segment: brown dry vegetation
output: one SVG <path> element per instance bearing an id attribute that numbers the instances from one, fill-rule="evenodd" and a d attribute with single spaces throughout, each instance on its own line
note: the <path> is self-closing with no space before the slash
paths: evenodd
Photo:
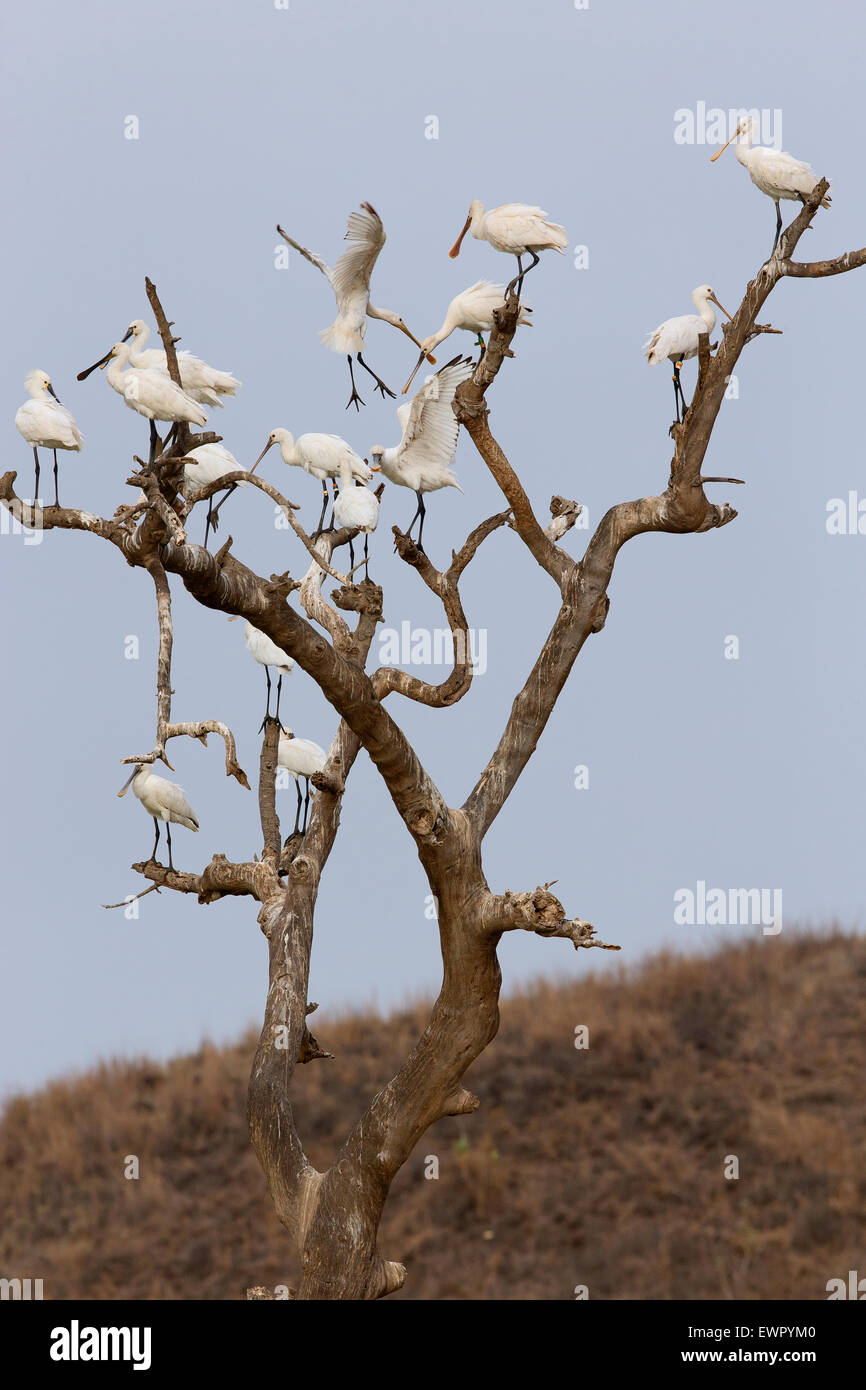
<path id="1" fill-rule="evenodd" d="M 630 976 L 540 985 L 504 1002 L 501 1033 L 466 1078 L 483 1105 L 475 1116 L 443 1120 L 429 1132 L 394 1184 L 379 1243 L 385 1257 L 406 1262 L 410 1274 L 401 1298 L 568 1299 L 576 1284 L 588 1284 L 591 1298 L 824 1299 L 827 1279 L 866 1266 L 866 1065 L 866 940 L 836 933 L 769 938 L 702 958 L 658 957 Z M 46 1298 L 242 1298 L 247 1285 L 297 1284 L 297 1264 L 274 1214 L 245 1130 L 245 1092 L 255 1040 L 253 1034 L 224 1051 L 211 1046 L 167 1064 L 114 1063 L 9 1102 L 0 1125 L 0 1275 L 44 1278 Z M 385 1020 L 365 1015 L 318 1023 L 314 1031 L 337 1058 L 295 1072 L 298 1124 L 312 1162 L 324 1167 L 368 1096 L 390 1077 L 423 1026 L 427 1010 L 420 1006 Z M 740 1157 L 740 1180 L 725 1181 L 722 1164 L 729 1153 Z M 140 1180 L 123 1179 L 124 1156 L 141 1158 Z M 574 1028 L 589 1026 L 590 1050 L 574 1049 Z M 423 1177 L 427 1154 L 439 1157 L 439 1180 Z"/>

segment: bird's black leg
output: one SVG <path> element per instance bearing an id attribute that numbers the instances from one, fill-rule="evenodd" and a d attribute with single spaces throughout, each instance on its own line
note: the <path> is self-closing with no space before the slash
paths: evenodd
<path id="1" fill-rule="evenodd" d="M 354 557 L 353 542 L 350 538 L 349 542 L 350 564 L 350 573 L 354 568 Z M 354 582 L 353 578 L 351 582 Z M 350 576 L 351 579 L 351 573 Z"/>
<path id="2" fill-rule="evenodd" d="M 411 520 L 406 535 L 411 538 L 411 532 L 415 522 L 419 516 L 421 511 L 422 494 L 420 492 L 416 492 L 416 497 L 418 500 L 418 506 L 416 507 L 416 511 Z"/>
<path id="3" fill-rule="evenodd" d="M 38 449 L 34 446 L 33 451 L 35 462 L 35 472 L 34 495 L 33 502 L 35 507 L 38 499 L 40 471 L 40 465 L 38 453 Z"/>
<path id="4" fill-rule="evenodd" d="M 169 856 L 169 869 L 173 872 L 172 849 L 170 827 L 170 822 L 166 821 L 166 828 Z"/>
<path id="5" fill-rule="evenodd" d="M 208 540 L 212 522 L 212 497 L 208 501 L 208 506 L 204 539 L 204 548 L 207 549 Z"/>
<path id="6" fill-rule="evenodd" d="M 55 506 L 59 506 L 58 483 L 58 466 L 56 449 L 53 450 L 54 462 L 54 467 L 53 471 L 54 473 L 55 495 Z"/>
<path id="7" fill-rule="evenodd" d="M 424 519 L 426 514 L 426 510 L 423 497 L 423 493 L 419 493 L 419 503 L 420 521 L 418 539 L 418 548 L 423 551 L 423 544 L 422 540 Z"/>
<path id="8" fill-rule="evenodd" d="M 218 528 L 218 519 L 220 510 L 223 505 L 237 488 L 237 484 L 232 484 L 225 492 L 217 506 L 211 510 L 212 504 L 212 499 L 209 500 L 209 505 L 208 520 L 210 528 L 216 532 Z M 204 543 L 207 544 L 207 535 Z"/>
<path id="9" fill-rule="evenodd" d="M 780 204 L 780 200 L 776 199 L 775 202 L 777 219 L 775 236 L 772 250 L 774 253 L 778 243 L 782 229 L 782 217 Z"/>
<path id="10" fill-rule="evenodd" d="M 506 301 L 510 296 L 518 282 L 522 283 L 523 274 L 522 263 L 522 259 L 521 255 L 517 255 L 518 274 L 510 281 L 506 288 L 504 297 Z"/>
<path id="11" fill-rule="evenodd" d="M 276 709 L 276 719 L 278 723 L 280 722 L 279 718 L 282 677 L 282 673 L 280 673 L 277 686 Z"/>
<path id="12" fill-rule="evenodd" d="M 150 419 L 149 423 L 150 429 L 150 440 L 149 463 L 152 464 L 156 456 L 157 450 L 159 443 L 159 438 L 154 420 Z"/>
<path id="13" fill-rule="evenodd" d="M 264 729 L 270 716 L 271 679 L 268 666 L 266 664 L 265 668 L 267 687 L 267 691 L 266 714 L 260 727 L 260 731 Z"/>
<path id="14" fill-rule="evenodd" d="M 328 497 L 327 484 L 325 479 L 322 480 L 323 496 L 323 502 L 322 509 L 317 527 L 312 538 L 315 541 L 322 533 L 325 515 L 328 504 Z"/>
<path id="15" fill-rule="evenodd" d="M 302 796 L 300 788 L 300 779 L 296 777 L 297 806 L 296 817 L 293 834 L 299 833 L 300 818 L 302 803 Z"/>
<path id="16" fill-rule="evenodd" d="M 303 833 L 306 834 L 308 823 L 308 813 L 310 797 L 310 784 L 309 777 L 305 777 L 305 783 L 306 791 L 304 805 Z"/>
<path id="17" fill-rule="evenodd" d="M 364 552 L 365 574 L 365 578 L 369 579 L 368 564 L 368 540 L 369 538 L 368 533 L 364 533 Z"/>
<path id="18" fill-rule="evenodd" d="M 356 387 L 353 372 L 352 359 L 351 355 L 347 355 L 347 359 L 349 366 L 350 376 L 352 388 L 352 393 L 346 407 L 347 410 L 354 403 L 356 407 L 356 411 L 359 411 L 360 405 L 364 405 L 365 403 L 358 393 Z"/>
<path id="19" fill-rule="evenodd" d="M 154 816 L 153 818 L 156 834 L 151 858 L 154 862 L 156 860 L 156 856 L 160 832 L 158 819 Z"/>
<path id="20" fill-rule="evenodd" d="M 385 394 L 395 400 L 396 398 L 395 393 L 389 389 L 386 385 L 377 375 L 365 362 L 362 356 L 361 351 L 357 355 L 357 360 L 367 373 L 373 377 L 376 383 L 374 390 L 380 391 L 384 400 Z"/>

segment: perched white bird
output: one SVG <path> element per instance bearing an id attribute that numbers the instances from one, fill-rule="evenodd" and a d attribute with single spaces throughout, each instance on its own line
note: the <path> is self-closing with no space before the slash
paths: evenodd
<path id="1" fill-rule="evenodd" d="M 306 795 L 304 801 L 304 822 L 301 834 L 306 833 L 310 791 L 310 776 L 323 770 L 327 760 L 327 754 L 320 746 L 311 740 L 296 738 L 291 729 L 281 729 L 278 746 L 278 766 L 288 771 L 295 778 L 298 802 L 295 825 L 292 834 L 298 833 L 301 810 L 300 778 L 304 777 L 306 785 Z"/>
<path id="2" fill-rule="evenodd" d="M 424 493 L 450 486 L 462 490 L 450 466 L 456 452 L 459 428 L 452 404 L 458 386 L 472 375 L 475 366 L 470 360 L 457 357 L 428 378 L 410 402 L 398 407 L 397 414 L 403 433 L 399 446 L 387 449 L 374 445 L 370 455 L 378 460 L 373 471 L 380 471 L 392 482 L 412 489 L 416 493 L 418 505 L 408 530 L 409 535 L 416 519 L 420 517 L 418 545 L 421 550 L 425 512 Z"/>
<path id="3" fill-rule="evenodd" d="M 250 471 L 254 471 L 274 443 L 279 445 L 281 456 L 285 464 L 299 467 L 322 482 L 323 494 L 323 505 L 316 535 L 321 532 L 328 501 L 327 479 L 334 480 L 334 493 L 343 461 L 348 462 L 353 477 L 364 485 L 372 480 L 371 470 L 364 461 L 345 440 L 336 435 L 320 433 L 307 433 L 295 439 L 288 429 L 277 427 L 270 432 L 267 443 Z"/>
<path id="4" fill-rule="evenodd" d="M 449 304 L 445 319 L 438 332 L 424 339 L 421 344 L 421 354 L 401 394 L 406 394 L 423 362 L 425 355 L 457 329 L 469 331 L 478 335 L 476 344 L 483 349 L 485 345 L 481 333 L 492 329 L 494 325 L 494 312 L 505 307 L 504 287 L 484 280 L 480 280 L 453 298 Z M 528 316 L 533 310 L 521 300 L 517 325 L 531 326 L 531 320 Z"/>
<path id="5" fill-rule="evenodd" d="M 247 647 L 254 660 L 265 668 L 267 685 L 267 703 L 265 721 L 269 718 L 269 708 L 271 688 L 270 666 L 275 667 L 279 674 L 277 693 L 276 718 L 279 719 L 279 702 L 283 675 L 289 675 L 294 665 L 294 660 L 268 637 L 247 620 L 245 627 L 245 638 Z M 233 615 L 228 618 L 229 623 L 234 621 L 238 615 Z"/>
<path id="6" fill-rule="evenodd" d="M 341 527 L 357 529 L 364 534 L 364 550 L 365 574 L 368 574 L 368 536 L 374 532 L 378 524 L 380 508 L 378 498 L 365 485 L 356 485 L 349 460 L 344 458 L 340 466 L 340 495 L 334 500 L 333 513 L 335 523 Z M 353 543 L 349 540 L 350 568 L 354 569 L 354 556 Z"/>
<path id="7" fill-rule="evenodd" d="M 34 505 L 38 499 L 40 468 L 38 447 L 52 448 L 54 457 L 55 505 L 59 505 L 58 488 L 58 467 L 56 450 L 81 451 L 83 437 L 70 411 L 62 405 L 55 393 L 49 376 L 43 371 L 37 369 L 29 372 L 24 381 L 30 398 L 17 410 L 14 423 L 24 439 L 32 447 L 35 461 Z"/>
<path id="8" fill-rule="evenodd" d="M 716 323 L 716 314 L 710 306 L 710 301 L 718 306 L 730 320 L 730 315 L 717 298 L 710 285 L 702 285 L 694 289 L 691 296 L 697 310 L 697 314 L 678 316 L 665 321 L 654 331 L 642 348 L 650 365 L 656 365 L 668 359 L 674 366 L 673 377 L 678 424 L 680 420 L 680 400 L 682 400 L 683 419 L 687 408 L 679 377 L 682 362 L 697 355 L 700 333 L 711 335 Z"/>
<path id="9" fill-rule="evenodd" d="M 736 158 L 748 171 L 755 186 L 774 201 L 777 215 L 776 230 L 773 246 L 775 251 L 782 229 L 781 200 L 803 201 L 815 188 L 819 181 L 809 165 L 785 152 L 780 152 L 768 147 L 751 146 L 755 121 L 749 117 L 739 121 L 734 133 L 722 148 L 711 157 L 711 162 L 715 162 L 729 145 L 736 139 Z M 821 206 L 827 208 L 832 203 L 829 194 L 822 199 Z"/>
<path id="10" fill-rule="evenodd" d="M 176 353 L 182 388 L 192 399 L 203 405 L 223 408 L 222 396 L 235 396 L 242 383 L 229 373 L 215 369 L 185 349 Z M 133 367 L 168 372 L 166 355 L 163 349 L 146 349 L 145 345 L 150 335 L 150 330 L 143 320 L 137 319 L 132 321 L 122 341 L 126 342 L 132 338 L 128 360 Z"/>
<path id="11" fill-rule="evenodd" d="M 170 824 L 175 823 L 197 832 L 199 828 L 197 817 L 187 801 L 182 788 L 176 784 L 155 774 L 150 764 L 136 764 L 127 780 L 117 795 L 123 797 L 131 784 L 135 795 L 154 820 L 156 835 L 151 859 L 155 860 L 160 832 L 159 821 L 165 822 L 169 854 L 169 869 L 173 870 Z"/>
<path id="12" fill-rule="evenodd" d="M 191 504 L 195 502 L 198 492 L 209 485 L 217 482 L 226 474 L 242 470 L 241 466 L 231 453 L 220 442 L 197 446 L 184 457 L 184 492 Z M 208 509 L 204 543 L 206 547 L 213 516 L 213 497 L 208 498 Z M 240 479 L 234 486 L 247 487 L 248 483 Z"/>
<path id="13" fill-rule="evenodd" d="M 480 200 L 472 200 L 464 227 L 449 254 L 452 259 L 457 257 L 467 230 L 475 239 L 484 239 L 496 250 L 517 256 L 518 274 L 505 290 L 507 295 L 516 281 L 521 288 L 524 274 L 529 272 L 540 260 L 538 253 L 543 250 L 555 250 L 564 255 L 568 242 L 566 228 L 547 220 L 547 214 L 540 208 L 519 203 L 502 205 L 486 212 Z M 522 267 L 522 257 L 526 253 L 533 257 L 525 272 Z"/>
<path id="14" fill-rule="evenodd" d="M 154 420 L 176 423 L 182 421 L 202 425 L 206 424 L 206 413 L 199 404 L 186 395 L 166 373 L 156 369 L 128 367 L 129 347 L 125 342 L 117 342 L 103 358 L 78 376 L 81 380 L 96 368 L 105 369 L 108 382 L 117 393 L 122 396 L 127 406 L 150 421 L 150 461 L 154 458 L 158 440 Z"/>
<path id="15" fill-rule="evenodd" d="M 394 398 L 394 394 L 363 360 L 367 317 L 386 321 L 406 335 L 419 347 L 419 342 L 409 330 L 400 316 L 393 311 L 377 308 L 370 302 L 370 279 L 372 271 L 386 238 L 380 217 L 369 203 L 362 203 L 360 212 L 353 212 L 349 215 L 345 239 L 351 244 L 332 270 L 321 257 L 296 242 L 278 225 L 277 230 L 283 239 L 326 276 L 335 295 L 338 313 L 334 322 L 320 333 L 320 339 L 330 350 L 346 354 L 349 364 L 352 392 L 347 406 L 365 404 L 356 391 L 352 365 L 352 354 L 376 382 L 375 389 Z"/>

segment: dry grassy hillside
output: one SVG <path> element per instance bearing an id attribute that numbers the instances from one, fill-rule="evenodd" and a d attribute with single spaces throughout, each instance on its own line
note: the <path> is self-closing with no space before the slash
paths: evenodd
<path id="1" fill-rule="evenodd" d="M 379 1241 L 383 1254 L 409 1266 L 404 1298 L 567 1299 L 584 1283 L 593 1299 L 824 1298 L 827 1279 L 866 1265 L 866 941 L 848 936 L 786 936 L 697 959 L 658 958 L 627 978 L 538 987 L 504 1003 L 500 1035 L 466 1079 L 483 1104 L 476 1116 L 439 1122 L 397 1180 Z M 0 1124 L 0 1275 L 44 1278 L 46 1298 L 240 1299 L 249 1284 L 296 1283 L 297 1263 L 273 1214 L 245 1132 L 245 1087 L 254 1041 L 251 1035 L 226 1051 L 207 1046 L 167 1065 L 114 1063 L 9 1103 Z M 385 1082 L 422 1027 L 422 1009 L 387 1018 L 352 1017 L 314 1030 L 337 1058 L 298 1069 L 298 1124 L 312 1162 L 325 1166 L 365 1098 Z M 722 1162 L 729 1153 L 739 1156 L 740 1180 L 725 1181 Z M 124 1156 L 140 1157 L 140 1180 L 123 1179 Z M 574 1029 L 589 1025 L 590 1050 L 575 1050 Z M 439 1180 L 424 1179 L 426 1155 L 438 1156 Z"/>

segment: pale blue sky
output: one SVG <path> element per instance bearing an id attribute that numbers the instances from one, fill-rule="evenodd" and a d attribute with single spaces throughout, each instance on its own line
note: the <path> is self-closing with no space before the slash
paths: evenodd
<path id="1" fill-rule="evenodd" d="M 594 525 L 612 502 L 661 489 L 667 481 L 672 390 L 667 368 L 647 368 L 639 347 L 658 321 L 690 310 L 690 289 L 708 281 L 731 310 L 773 241 L 774 211 L 729 152 L 713 167 L 709 147 L 674 142 L 674 112 L 696 105 L 782 109 L 783 145 L 834 180 L 834 203 L 800 244 L 803 257 L 831 256 L 866 239 L 862 159 L 862 22 L 849 4 L 764 3 L 546 3 L 482 0 L 411 8 L 395 0 L 183 3 L 44 5 L 5 11 L 4 66 L 6 313 L 3 353 L 4 464 L 30 483 L 30 456 L 12 424 L 29 368 L 45 368 L 85 434 L 85 452 L 63 460 L 61 499 L 108 515 L 131 492 L 123 483 L 148 431 L 98 376 L 81 385 L 74 377 L 147 309 L 142 280 L 151 274 L 186 346 L 243 379 L 242 394 L 212 421 L 241 462 L 252 463 L 273 426 L 343 433 L 360 452 L 399 439 L 391 401 L 346 414 L 346 368 L 315 336 L 334 316 L 326 282 L 305 262 L 274 269 L 275 222 L 334 262 L 349 210 L 370 199 L 389 233 L 374 279 L 375 297 L 423 336 L 438 327 L 450 296 L 479 278 L 508 279 L 511 262 L 470 238 L 456 263 L 446 256 L 472 199 L 540 203 L 590 255 L 588 269 L 549 255 L 526 284 L 535 319 L 490 394 L 493 427 L 543 515 L 554 490 L 586 503 Z M 564 904 L 625 948 L 620 958 L 574 953 L 567 943 L 512 936 L 501 947 L 506 990 L 537 972 L 570 976 L 634 961 L 662 945 L 698 949 L 712 929 L 674 926 L 673 893 L 691 885 L 782 888 L 785 920 L 863 922 L 863 537 L 827 535 L 826 502 L 866 488 L 859 435 L 863 272 L 819 283 L 783 283 L 764 315 L 785 334 L 750 344 L 739 366 L 739 399 L 725 403 L 705 471 L 746 477 L 747 487 L 711 489 L 742 512 L 735 524 L 703 537 L 641 537 L 619 557 L 606 630 L 588 643 L 528 772 L 486 842 L 487 875 L 497 890 L 556 879 Z M 0 855 L 3 889 L 0 1088 L 6 1092 L 113 1054 L 170 1053 L 235 1035 L 262 1012 L 267 956 L 251 904 L 148 895 L 136 923 L 100 907 L 142 887 L 127 866 L 150 852 L 152 825 L 133 798 L 117 801 L 122 757 L 152 740 L 155 625 L 150 585 L 109 547 L 81 535 L 51 534 L 40 547 L 0 534 L 4 650 L 0 694 L 5 747 Z M 439 952 L 418 860 L 375 773 L 362 755 L 353 771 L 339 839 L 320 892 L 311 989 L 324 1014 L 346 1006 L 391 1005 L 438 986 Z M 471 624 L 488 629 L 487 672 L 455 709 L 437 713 L 392 698 L 391 707 L 449 800 L 460 802 L 476 779 L 555 613 L 555 590 L 510 533 L 490 539 L 463 584 Z M 254 774 L 265 681 L 244 648 L 243 631 L 175 590 L 175 716 L 225 718 L 237 732 L 241 762 Z M 172 747 L 177 773 L 201 819 L 201 834 L 175 833 L 177 865 L 198 870 L 215 850 L 244 858 L 258 846 L 255 798 L 224 778 L 220 743 Z M 431 499 L 425 539 L 438 562 L 502 501 L 466 438 L 456 456 L 463 488 Z M 390 487 L 372 553 L 390 624 L 440 625 L 433 598 L 390 553 L 389 526 L 409 522 L 414 498 Z M 259 494 L 244 493 L 225 510 L 237 553 L 263 572 L 301 567 L 301 557 Z M 284 708 L 297 732 L 328 744 L 335 715 L 300 670 L 286 684 Z M 368 360 L 397 389 L 414 361 L 414 348 L 385 325 L 370 325 Z M 272 452 L 264 470 L 315 522 L 319 484 L 284 467 Z M 126 635 L 141 637 L 141 660 L 123 659 Z M 575 765 L 589 765 L 590 790 L 573 789 Z M 739 636 L 740 660 L 723 659 L 726 635 Z M 123 138 L 128 115 L 139 118 L 140 139 Z M 424 138 L 428 116 L 439 118 L 439 140 Z M 280 803 L 291 824 L 293 790 Z"/>

